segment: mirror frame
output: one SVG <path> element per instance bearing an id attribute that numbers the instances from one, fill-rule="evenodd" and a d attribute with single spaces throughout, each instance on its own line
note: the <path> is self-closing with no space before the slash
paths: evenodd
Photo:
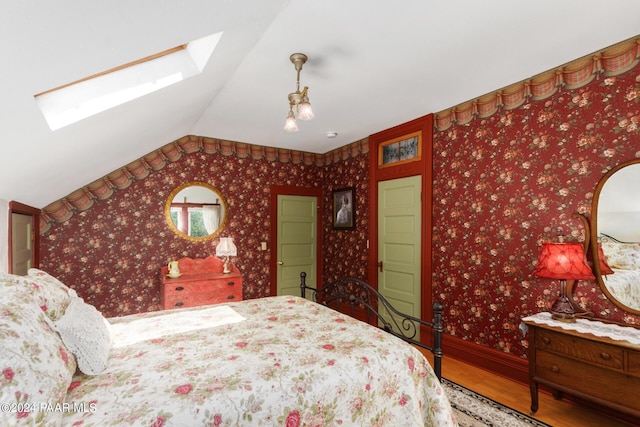
<path id="1" fill-rule="evenodd" d="M 223 194 L 215 187 L 208 183 L 200 181 L 191 181 L 182 184 L 175 188 L 168 196 L 165 203 L 165 220 L 170 229 L 178 236 L 192 242 L 202 242 L 210 240 L 219 235 L 223 230 L 226 224 L 229 214 L 227 202 Z M 218 229 L 211 234 L 203 237 L 195 237 L 187 235 L 178 229 L 171 219 L 171 207 L 173 200 L 178 193 L 186 188 L 193 186 L 197 186 L 204 187 L 212 191 L 219 197 L 219 201 L 224 210 L 224 216 Z"/>
<path id="2" fill-rule="evenodd" d="M 623 304 L 612 295 L 607 288 L 602 277 L 601 272 L 598 245 L 598 229 L 597 225 L 598 215 L 598 207 L 600 194 L 605 184 L 612 175 L 624 168 L 631 165 L 640 164 L 640 159 L 634 159 L 622 163 L 614 167 L 603 176 L 598 183 L 595 189 L 592 202 L 591 215 L 591 253 L 593 261 L 593 269 L 598 285 L 609 301 L 622 310 L 631 314 L 640 315 L 640 309 L 634 309 Z"/>

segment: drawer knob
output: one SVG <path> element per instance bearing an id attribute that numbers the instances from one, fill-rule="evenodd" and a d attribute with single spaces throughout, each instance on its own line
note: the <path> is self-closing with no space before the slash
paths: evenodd
<path id="1" fill-rule="evenodd" d="M 176 301 L 175 306 L 179 306 L 178 307 L 185 305 L 184 304 L 183 302 L 177 302 Z"/>
<path id="2" fill-rule="evenodd" d="M 180 286 L 179 286 L 175 288 L 176 291 L 180 291 L 184 290 L 184 287 Z"/>
<path id="3" fill-rule="evenodd" d="M 227 298 L 229 300 L 231 300 L 235 298 L 235 296 L 233 295 L 228 295 Z"/>
<path id="4" fill-rule="evenodd" d="M 548 343 L 549 345 L 551 341 L 550 340 L 548 337 L 543 337 L 542 339 L 543 343 L 548 345 Z"/>
<path id="5" fill-rule="evenodd" d="M 561 372 L 560 371 L 560 369 L 557 365 L 553 365 L 551 368 L 552 372 L 557 373 Z"/>
<path id="6" fill-rule="evenodd" d="M 606 360 L 610 360 L 611 358 L 610 354 L 606 353 L 607 352 L 602 352 L 600 355 L 602 359 Z"/>
<path id="7" fill-rule="evenodd" d="M 227 283 L 228 286 L 232 286 L 236 283 L 234 281 L 230 281 L 228 282 Z"/>

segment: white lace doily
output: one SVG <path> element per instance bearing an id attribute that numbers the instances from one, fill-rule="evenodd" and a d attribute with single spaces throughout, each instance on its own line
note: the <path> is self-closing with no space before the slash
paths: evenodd
<path id="1" fill-rule="evenodd" d="M 539 324 L 544 324 L 561 328 L 567 330 L 577 331 L 583 333 L 588 333 L 600 337 L 606 337 L 618 341 L 624 341 L 636 345 L 640 345 L 640 330 L 633 327 L 627 327 L 617 324 L 610 324 L 595 320 L 581 319 L 576 319 L 576 323 L 571 323 L 563 322 L 552 319 L 550 312 L 541 312 L 521 320 L 528 321 Z"/>

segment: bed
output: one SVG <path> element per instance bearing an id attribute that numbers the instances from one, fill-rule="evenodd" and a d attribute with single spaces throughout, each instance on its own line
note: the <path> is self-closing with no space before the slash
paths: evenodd
<path id="1" fill-rule="evenodd" d="M 433 321 L 429 322 L 400 312 L 377 290 L 363 280 L 352 277 L 340 278 L 323 286 L 319 289 L 306 285 L 306 272 L 301 272 L 300 277 L 301 296 L 305 298 L 309 293 L 312 300 L 374 326 L 378 327 L 408 343 L 422 348 L 432 353 L 434 358 L 433 368 L 437 378 L 441 380 L 442 352 L 442 336 L 443 330 L 442 317 L 443 305 L 437 301 L 433 304 Z M 434 339 L 432 345 L 425 344 L 426 339 L 421 339 L 421 334 L 425 332 Z"/>
<path id="2" fill-rule="evenodd" d="M 0 425 L 123 426 L 231 426 L 240 425 L 271 426 L 336 425 L 389 426 L 456 425 L 448 400 L 433 369 L 419 350 L 383 329 L 372 326 L 320 303 L 297 296 L 279 296 L 200 307 L 160 311 L 107 319 L 57 279 L 40 270 L 31 269 L 27 276 L 0 275 L 0 344 L 2 348 L 0 384 Z"/>

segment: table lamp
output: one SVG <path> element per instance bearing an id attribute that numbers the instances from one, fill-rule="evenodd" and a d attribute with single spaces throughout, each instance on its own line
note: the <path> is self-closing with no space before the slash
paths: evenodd
<path id="1" fill-rule="evenodd" d="M 582 243 L 543 243 L 539 259 L 534 271 L 534 275 L 541 277 L 560 280 L 561 289 L 559 297 L 553 304 L 551 308 L 552 318 L 560 321 L 571 322 L 575 322 L 575 310 L 566 292 L 567 287 L 566 280 L 594 280 L 595 278 L 591 269 L 587 264 Z"/>
<path id="2" fill-rule="evenodd" d="M 216 257 L 224 258 L 224 262 L 223 273 L 226 274 L 230 273 L 231 271 L 229 267 L 229 256 L 237 256 L 237 249 L 231 237 L 222 237 L 216 247 Z"/>

